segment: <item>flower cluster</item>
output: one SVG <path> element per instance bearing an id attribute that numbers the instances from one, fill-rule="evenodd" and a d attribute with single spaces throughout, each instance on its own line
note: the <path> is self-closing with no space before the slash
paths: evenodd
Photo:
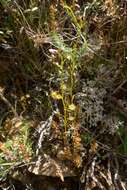
<path id="1" fill-rule="evenodd" d="M 106 90 L 102 87 L 99 86 L 96 82 L 97 81 L 92 80 L 91 81 L 83 82 L 82 89 L 82 91 L 78 93 L 77 94 L 77 100 L 81 108 L 81 121 L 82 125 L 90 124 L 88 125 L 91 126 L 97 126 L 97 123 L 100 121 L 102 121 L 104 115 L 103 111 L 104 113 L 103 101 L 106 94 Z"/>

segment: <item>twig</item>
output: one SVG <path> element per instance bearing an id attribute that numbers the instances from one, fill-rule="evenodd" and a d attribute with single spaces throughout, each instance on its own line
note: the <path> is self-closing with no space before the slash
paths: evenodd
<path id="1" fill-rule="evenodd" d="M 113 95 L 115 95 L 121 88 L 122 90 L 122 86 L 127 82 L 127 80 L 125 80 L 114 90 Z"/>
<path id="2" fill-rule="evenodd" d="M 117 187 L 119 183 L 119 189 L 121 190 L 125 190 L 125 186 L 121 180 L 119 173 L 119 165 L 118 160 L 116 154 L 114 154 L 114 159 L 116 167 L 114 167 L 115 169 L 114 182 Z M 116 189 L 117 189 L 117 188 L 116 187 Z"/>
<path id="3" fill-rule="evenodd" d="M 15 116 L 17 116 L 17 112 L 15 110 L 13 106 L 5 97 L 1 91 L 0 93 L 0 99 L 3 100 L 6 105 L 11 109 Z"/>
<path id="4" fill-rule="evenodd" d="M 38 157 L 39 154 L 40 149 L 41 151 L 42 146 L 42 142 L 43 142 L 46 135 L 48 135 L 46 136 L 50 135 L 51 125 L 53 120 L 54 112 L 52 114 L 45 122 L 41 122 L 39 125 L 38 134 L 39 132 L 39 137 L 37 147 L 36 154 Z"/>
<path id="5" fill-rule="evenodd" d="M 103 44 L 106 46 L 107 45 L 115 45 L 120 44 L 127 43 L 127 41 L 123 40 L 124 41 L 119 41 L 111 43 L 107 43 Z"/>
<path id="6" fill-rule="evenodd" d="M 125 109 L 123 105 L 116 99 L 118 98 L 112 97 L 111 96 L 111 101 L 112 105 L 116 105 L 115 106 L 122 115 L 127 119 L 127 109 Z"/>
<path id="7" fill-rule="evenodd" d="M 92 164 L 91 165 L 91 177 L 93 181 L 94 179 L 94 181 L 98 186 L 100 189 L 106 190 L 104 186 L 102 184 L 97 178 L 94 174 L 96 163 L 96 156 L 93 160 Z"/>

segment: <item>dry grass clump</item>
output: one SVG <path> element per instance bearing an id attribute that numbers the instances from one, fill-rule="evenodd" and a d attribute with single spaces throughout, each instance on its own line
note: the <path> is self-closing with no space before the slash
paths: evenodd
<path id="1" fill-rule="evenodd" d="M 0 112 L 1 119 L 0 152 L 1 176 L 6 174 L 22 163 L 26 165 L 29 171 L 41 175 L 48 173 L 49 167 L 56 168 L 56 173 L 53 168 L 53 175 L 57 176 L 64 180 L 63 161 L 66 166 L 68 173 L 71 173 L 70 166 L 75 169 L 75 173 L 79 176 L 83 185 L 86 190 L 95 188 L 106 189 L 125 189 L 125 178 L 122 179 L 122 175 L 119 167 L 121 159 L 126 159 L 127 148 L 126 143 L 126 131 L 127 107 L 126 91 L 127 91 L 126 43 L 126 26 L 127 22 L 126 11 L 126 3 L 110 0 L 100 1 L 96 0 L 92 1 L 83 1 L 79 0 L 66 1 L 62 0 L 58 1 L 41 1 L 37 0 L 7 1 L 2 0 L 0 3 L 0 14 L 2 23 L 0 23 L 0 47 L 1 51 L 0 58 L 1 75 L 0 80 L 0 85 L 1 89 L 0 96 L 2 108 Z M 28 164 L 32 164 L 29 168 Z"/>

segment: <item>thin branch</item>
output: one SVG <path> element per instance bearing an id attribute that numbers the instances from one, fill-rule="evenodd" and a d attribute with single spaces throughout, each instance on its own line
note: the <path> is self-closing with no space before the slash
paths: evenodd
<path id="1" fill-rule="evenodd" d="M 6 98 L 3 94 L 4 93 L 0 92 L 0 99 L 11 109 L 15 116 L 17 116 L 17 113 L 14 107 L 13 106 Z"/>
<path id="2" fill-rule="evenodd" d="M 127 109 L 125 108 L 124 107 L 117 99 L 118 98 L 112 97 L 111 98 L 111 104 L 116 107 L 119 112 L 127 119 Z"/>

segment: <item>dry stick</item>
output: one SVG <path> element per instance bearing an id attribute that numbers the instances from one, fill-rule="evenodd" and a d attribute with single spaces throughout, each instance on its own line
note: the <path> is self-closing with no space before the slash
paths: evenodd
<path id="1" fill-rule="evenodd" d="M 113 163 L 113 159 L 112 162 L 112 167 L 114 172 L 113 177 L 112 175 L 114 185 L 116 190 L 120 190 L 118 183 L 118 175 L 119 177 L 118 170 L 118 163 Z M 112 155 L 115 156 L 115 154 Z M 115 162 L 116 162 L 116 161 L 115 160 Z"/>
<path id="2" fill-rule="evenodd" d="M 123 40 L 124 41 L 119 41 L 112 43 L 107 43 L 103 44 L 106 46 L 107 45 L 115 45 L 120 44 L 127 43 L 127 41 Z"/>
<path id="3" fill-rule="evenodd" d="M 116 99 L 118 98 L 112 97 L 111 98 L 111 102 L 114 106 L 115 104 L 115 106 L 122 115 L 127 119 L 127 109 L 125 109 L 123 105 Z"/>
<path id="4" fill-rule="evenodd" d="M 94 181 L 98 186 L 100 189 L 105 190 L 107 189 L 103 186 L 103 185 L 97 178 L 94 173 L 95 173 L 96 162 L 96 158 L 95 156 L 91 165 L 91 172 L 90 170 L 92 180 L 94 180 Z"/>
<path id="5" fill-rule="evenodd" d="M 115 167 L 114 171 L 115 169 L 114 181 L 116 186 L 118 186 L 118 182 L 120 186 L 119 190 L 120 189 L 123 190 L 127 190 L 125 189 L 125 185 L 122 181 L 119 174 L 119 165 L 118 161 L 117 156 L 118 155 L 114 154 L 114 159 L 116 168 L 115 166 L 114 169 Z"/>
<path id="6" fill-rule="evenodd" d="M 97 53 L 92 47 L 88 47 L 88 50 L 92 51 L 94 54 L 95 55 L 101 59 L 107 62 L 112 64 L 116 64 L 116 61 L 108 59 Z"/>
<path id="7" fill-rule="evenodd" d="M 125 80 L 114 90 L 113 95 L 114 95 L 118 92 L 120 91 L 118 90 L 121 90 L 123 86 L 127 81 L 127 80 Z"/>
<path id="8" fill-rule="evenodd" d="M 13 106 L 5 97 L 1 91 L 0 93 L 0 99 L 3 100 L 6 105 L 11 109 L 15 116 L 17 116 L 17 112 L 15 110 Z"/>
<path id="9" fill-rule="evenodd" d="M 108 178 L 109 182 L 110 180 L 111 185 L 110 186 L 110 190 L 115 190 L 115 188 L 112 177 L 111 166 L 111 159 L 109 155 L 108 164 L 108 172 L 107 170 Z"/>

